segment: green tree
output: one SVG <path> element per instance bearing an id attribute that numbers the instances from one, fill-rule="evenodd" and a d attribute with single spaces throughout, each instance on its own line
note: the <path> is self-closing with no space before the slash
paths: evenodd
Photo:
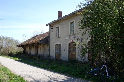
<path id="1" fill-rule="evenodd" d="M 82 18 L 80 22 L 80 25 L 81 29 L 86 29 L 85 31 L 88 31 L 89 35 L 91 38 L 89 42 L 89 45 L 84 46 L 84 47 L 82 50 L 82 54 L 87 53 L 86 51 L 90 52 L 92 57 L 91 58 L 93 64 L 95 64 L 99 65 L 103 63 L 107 62 L 111 68 L 112 69 L 119 75 L 122 73 L 124 73 L 124 0 L 95 0 L 93 1 L 89 1 L 85 4 L 83 6 L 85 5 L 82 12 Z M 88 32 L 84 32 L 86 33 Z"/>

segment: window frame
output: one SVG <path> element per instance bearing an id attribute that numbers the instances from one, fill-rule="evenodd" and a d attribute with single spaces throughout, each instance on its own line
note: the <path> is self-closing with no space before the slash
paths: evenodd
<path id="1" fill-rule="evenodd" d="M 69 22 L 69 33 L 70 35 L 74 35 L 75 33 L 75 21 L 74 20 Z M 71 23 L 73 22 L 73 31 L 71 30 L 72 28 L 71 27 Z M 71 33 L 71 31 L 72 31 L 72 32 Z"/>
<path id="2" fill-rule="evenodd" d="M 60 26 L 56 27 L 56 37 L 59 38 L 60 38 L 60 27 L 58 27 Z"/>

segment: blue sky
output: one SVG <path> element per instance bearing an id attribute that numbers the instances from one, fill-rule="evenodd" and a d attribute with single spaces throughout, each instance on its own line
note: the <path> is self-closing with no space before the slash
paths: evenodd
<path id="1" fill-rule="evenodd" d="M 45 25 L 48 23 L 56 19 L 57 19 L 58 13 L 58 11 L 62 11 L 63 15 L 66 15 L 76 10 L 78 8 L 76 8 L 79 3 L 83 1 L 84 0 L 0 0 L 0 35 L 5 36 L 11 37 L 15 39 L 20 41 L 21 42 L 31 37 L 36 34 L 46 32 L 48 31 L 48 27 Z"/>

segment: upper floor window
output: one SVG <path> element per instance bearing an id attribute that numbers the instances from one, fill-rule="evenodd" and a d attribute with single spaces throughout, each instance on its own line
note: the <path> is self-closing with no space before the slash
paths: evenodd
<path id="1" fill-rule="evenodd" d="M 70 34 L 73 35 L 74 33 L 74 21 L 72 22 L 70 22 Z"/>
<path id="2" fill-rule="evenodd" d="M 60 37 L 59 28 L 60 27 L 56 27 L 56 37 L 59 38 Z"/>

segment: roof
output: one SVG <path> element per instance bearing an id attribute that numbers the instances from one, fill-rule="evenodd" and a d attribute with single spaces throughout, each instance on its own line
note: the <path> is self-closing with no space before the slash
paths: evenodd
<path id="1" fill-rule="evenodd" d="M 47 26 L 57 22 L 65 19 L 72 16 L 72 15 L 76 15 L 74 14 L 78 15 L 83 9 L 82 8 L 80 9 L 75 11 L 69 14 L 57 19 L 58 20 L 53 20 L 53 21 L 45 25 Z"/>
<path id="2" fill-rule="evenodd" d="M 45 32 L 47 33 L 40 34 L 33 37 L 21 43 L 22 44 L 16 45 L 19 47 L 27 45 L 36 44 L 48 44 L 49 40 L 49 32 Z"/>

